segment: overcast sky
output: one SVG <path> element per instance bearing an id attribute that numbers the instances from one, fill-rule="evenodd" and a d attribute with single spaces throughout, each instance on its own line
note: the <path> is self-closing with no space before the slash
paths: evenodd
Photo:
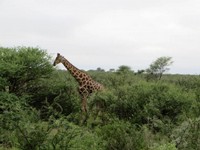
<path id="1" fill-rule="evenodd" d="M 4 47 L 23 46 L 39 47 L 46 50 L 54 58 L 58 51 L 63 55 L 77 67 L 84 70 L 95 69 L 99 67 L 108 70 L 112 68 L 116 69 L 123 64 L 131 67 L 135 71 L 148 68 L 151 62 L 162 56 L 168 56 L 172 57 L 174 62 L 169 73 L 200 74 L 200 0 L 0 0 L 0 46 Z"/>

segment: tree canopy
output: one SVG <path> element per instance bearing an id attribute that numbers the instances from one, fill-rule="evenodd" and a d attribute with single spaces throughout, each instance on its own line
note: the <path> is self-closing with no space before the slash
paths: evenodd
<path id="1" fill-rule="evenodd" d="M 2 91 L 5 86 L 8 86 L 10 92 L 14 92 L 19 94 L 28 87 L 30 82 L 38 79 L 48 77 L 53 70 L 52 66 L 49 60 L 50 58 L 46 51 L 42 50 L 38 48 L 34 48 L 28 47 L 29 48 L 23 47 L 18 47 L 16 48 L 10 48 L 12 49 L 4 48 L 0 48 L 0 57 L 1 55 L 0 62 L 0 68 L 1 72 L 0 77 L 1 85 L 1 89 Z"/>
<path id="2" fill-rule="evenodd" d="M 164 72 L 168 71 L 170 69 L 169 66 L 173 64 L 172 57 L 164 56 L 162 57 L 157 58 L 154 62 L 151 63 L 149 68 L 147 69 L 146 70 L 146 71 L 148 74 L 156 76 L 158 79 L 162 79 L 161 78 Z"/>

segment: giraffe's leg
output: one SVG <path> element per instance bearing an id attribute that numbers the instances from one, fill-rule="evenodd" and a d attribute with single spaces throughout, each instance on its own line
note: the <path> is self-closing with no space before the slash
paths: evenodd
<path id="1" fill-rule="evenodd" d="M 82 95 L 82 100 L 81 98 L 82 102 L 82 105 L 81 103 L 82 107 L 81 105 L 82 109 L 82 113 L 80 123 L 80 125 L 82 125 L 86 123 L 88 118 L 87 107 L 87 97 L 83 96 Z"/>
<path id="2" fill-rule="evenodd" d="M 87 113 L 87 100 L 85 96 L 82 96 L 82 111 Z"/>
<path id="3" fill-rule="evenodd" d="M 82 106 L 82 110 L 83 112 L 87 112 L 87 100 L 88 94 L 87 90 L 83 87 L 79 87 L 79 92 L 81 96 Z"/>

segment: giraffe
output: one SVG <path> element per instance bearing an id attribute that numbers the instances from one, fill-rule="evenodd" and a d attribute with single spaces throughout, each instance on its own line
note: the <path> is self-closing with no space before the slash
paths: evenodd
<path id="1" fill-rule="evenodd" d="M 81 97 L 82 104 L 82 110 L 83 112 L 87 112 L 87 99 L 90 95 L 96 91 L 100 91 L 104 89 L 103 85 L 93 80 L 89 75 L 77 68 L 72 64 L 65 58 L 61 55 L 58 52 L 54 62 L 53 65 L 54 66 L 55 66 L 60 63 L 62 63 L 65 67 L 76 80 L 79 84 L 79 86 L 78 90 Z"/>

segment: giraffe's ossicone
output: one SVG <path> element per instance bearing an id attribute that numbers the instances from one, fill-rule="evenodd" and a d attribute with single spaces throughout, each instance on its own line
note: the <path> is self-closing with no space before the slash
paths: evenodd
<path id="1" fill-rule="evenodd" d="M 81 96 L 82 102 L 82 111 L 87 112 L 87 99 L 89 95 L 96 91 L 98 91 L 103 90 L 104 86 L 99 83 L 93 80 L 89 75 L 82 71 L 77 68 L 68 61 L 68 60 L 58 53 L 57 52 L 57 56 L 53 64 L 54 66 L 60 63 L 62 63 L 70 73 L 76 80 L 79 84 L 79 92 Z"/>

